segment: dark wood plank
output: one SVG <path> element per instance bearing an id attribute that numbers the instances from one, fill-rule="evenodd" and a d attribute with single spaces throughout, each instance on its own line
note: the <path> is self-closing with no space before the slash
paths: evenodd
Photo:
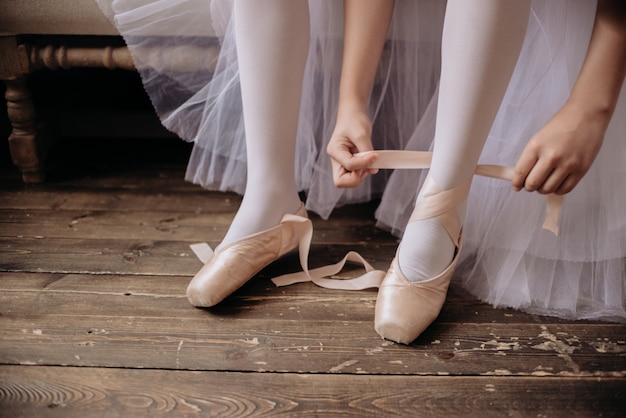
<path id="1" fill-rule="evenodd" d="M 244 318 L 260 315 L 274 315 L 289 319 L 295 303 L 302 309 L 318 310 L 319 319 L 345 315 L 347 310 L 351 319 L 368 320 L 371 314 L 369 310 L 374 303 L 376 295 L 376 289 L 357 291 L 344 291 L 324 289 L 309 283 L 305 283 L 277 289 L 270 281 L 272 268 L 267 268 L 222 303 L 210 311 L 219 314 L 226 314 L 231 310 L 236 311 L 238 316 Z M 26 273 L 12 272 L 4 273 L 0 283 L 0 292 L 31 294 L 37 293 L 52 294 L 65 294 L 65 298 L 84 294 L 96 297 L 103 295 L 131 297 L 142 297 L 144 302 L 150 306 L 164 298 L 182 298 L 191 276 L 170 276 L 42 273 Z M 459 282 L 453 281 L 449 290 L 447 300 L 438 319 L 439 322 L 503 323 L 520 324 L 528 323 L 541 325 L 576 324 L 607 324 L 601 321 L 576 321 L 528 314 L 514 309 L 495 308 L 474 298 L 461 288 Z M 369 306 L 364 316 L 360 307 L 364 304 Z M 301 313 L 296 313 L 295 319 L 301 317 Z M 143 303 L 141 299 L 134 302 L 138 304 Z"/>
<path id="2" fill-rule="evenodd" d="M 500 417 L 505 416 L 534 417 L 621 417 L 626 405 L 624 378 L 560 378 L 558 386 L 549 378 L 475 377 L 371 376 L 356 375 L 267 373 L 246 374 L 234 373 L 78 368 L 1 366 L 0 375 L 0 415 L 8 417 L 65 417 L 126 416 L 148 417 L 163 416 L 191 417 L 200 416 L 313 416 L 325 417 L 346 416 L 366 417 L 383 416 L 433 416 L 437 417 L 464 416 Z"/>
<path id="3" fill-rule="evenodd" d="M 0 209 L 43 209 L 66 210 L 81 210 L 86 211 L 97 210 L 124 211 L 147 211 L 154 210 L 166 212 L 189 213 L 207 212 L 214 213 L 233 212 L 238 206 L 234 199 L 230 200 L 216 194 L 201 191 L 193 193 L 161 193 L 150 190 L 120 191 L 92 191 L 70 192 L 63 190 L 57 191 L 42 187 L 35 192 L 31 191 L 5 192 L 0 195 Z"/>
<path id="4" fill-rule="evenodd" d="M 65 168 L 63 173 L 59 173 L 59 169 L 50 173 L 44 184 L 28 185 L 2 177 L 2 173 L 0 169 L 0 178 L 3 182 L 2 191 L 9 192 L 27 191 L 32 193 L 43 190 L 65 192 L 98 191 L 107 191 L 111 192 L 141 190 L 157 193 L 196 193 L 203 190 L 200 186 L 184 181 L 185 169 L 179 164 L 172 164 L 172 162 L 163 162 L 148 164 L 138 161 L 138 166 L 121 166 L 112 161 L 106 164 L 93 165 L 88 161 L 82 161 L 83 155 L 79 159 L 64 163 L 69 167 Z"/>
<path id="5" fill-rule="evenodd" d="M 39 275 L 30 281 L 23 274 L 2 282 L 0 297 L 0 362 L 19 364 L 113 365 L 123 367 L 147 367 L 253 371 L 260 369 L 323 372 L 345 363 L 350 372 L 426 374 L 516 374 L 621 375 L 626 369 L 626 326 L 618 324 L 574 322 L 553 323 L 549 317 L 542 324 L 533 316 L 492 309 L 484 304 L 459 304 L 450 300 L 439 319 L 410 348 L 383 341 L 372 330 L 375 291 L 357 292 L 330 291 L 308 284 L 276 289 L 266 280 L 256 280 L 219 306 L 209 310 L 195 309 L 187 303 L 184 292 L 188 277 L 128 277 L 77 275 Z M 155 349 L 161 355 L 145 357 L 145 352 Z"/>
<path id="6" fill-rule="evenodd" d="M 0 236 L 15 238 L 28 237 L 108 239 L 126 239 L 130 236 L 140 236 L 146 239 L 176 239 L 185 241 L 202 239 L 213 242 L 219 242 L 225 234 L 234 216 L 234 212 L 215 213 L 209 212 L 192 213 L 184 212 L 167 212 L 145 211 L 138 212 L 103 210 L 94 211 L 82 210 L 38 209 L 0 209 Z M 313 216 L 314 234 L 313 241 L 320 244 L 373 243 L 396 244 L 397 240 L 388 233 L 374 227 L 373 221 L 344 217 L 325 221 Z"/>
<path id="7" fill-rule="evenodd" d="M 623 331 L 598 327 L 542 327 L 436 323 L 411 346 L 404 346 L 381 340 L 375 333 L 371 321 L 291 321 L 276 319 L 241 320 L 208 315 L 196 318 L 176 318 L 42 315 L 35 312 L 30 316 L 15 318 L 1 328 L 0 364 L 47 365 L 237 371 L 245 372 L 342 373 L 348 374 L 403 375 L 569 376 L 573 377 L 604 376 L 625 378 L 626 364 Z"/>
<path id="8" fill-rule="evenodd" d="M 44 237 L 0 238 L 0 250 L 4 253 L 0 265 L 0 271 L 35 271 L 69 273 L 87 273 L 104 274 L 109 273 L 134 274 L 193 275 L 199 269 L 197 260 L 189 248 L 189 243 L 177 241 L 166 241 L 144 240 L 139 234 L 135 239 L 119 240 L 61 239 Z"/>
<path id="9" fill-rule="evenodd" d="M 305 283 L 277 289 L 270 281 L 272 268 L 268 268 L 246 284 L 222 303 L 208 311 L 221 316 L 231 313 L 241 319 L 263 316 L 295 320 L 301 318 L 304 309 L 308 318 L 321 320 L 333 318 L 370 321 L 376 294 L 375 289 L 354 292 L 323 289 L 309 283 Z M 185 289 L 191 277 L 187 276 L 113 275 L 46 273 L 25 273 L 4 273 L 0 284 L 0 292 L 6 292 L 7 304 L 9 294 L 26 296 L 76 298 L 84 296 L 95 298 L 102 296 L 123 296 L 122 306 L 126 305 L 126 299 L 133 296 L 134 309 L 152 309 L 160 306 L 162 301 L 172 298 L 184 298 Z M 573 321 L 527 314 L 513 309 L 497 309 L 468 295 L 454 280 L 449 290 L 447 300 L 437 322 L 483 323 L 553 325 L 577 323 L 582 324 L 607 324 L 599 321 Z M 168 305 L 165 316 L 172 316 L 170 309 L 179 309 L 175 314 L 187 317 L 188 305 L 183 304 L 178 308 Z"/>
<path id="10" fill-rule="evenodd" d="M 92 272 L 96 274 L 114 273 L 119 274 L 181 275 L 193 275 L 202 267 L 188 245 L 206 240 L 199 236 L 194 240 L 178 240 L 177 237 L 167 236 L 160 240 L 156 240 L 144 237 L 140 232 L 130 230 L 127 239 L 56 238 L 43 236 L 0 237 L 0 250 L 3 254 L 0 264 L 0 271 L 38 271 L 54 273 L 77 273 Z M 365 244 L 312 244 L 309 258 L 309 267 L 315 267 L 335 263 L 343 258 L 348 251 L 357 250 L 376 268 L 386 270 L 394 255 L 396 247 L 395 243 L 385 244 Z M 274 263 L 274 267 L 280 266 L 285 270 L 275 272 L 278 275 L 300 270 L 298 258 L 293 253 Z M 209 241 L 209 245 L 216 246 L 219 241 Z"/>
<path id="11" fill-rule="evenodd" d="M 235 213 L 241 200 L 241 196 L 231 193 L 210 192 L 196 186 L 193 190 L 186 190 L 182 192 L 175 190 L 168 191 L 167 187 L 160 189 L 160 184 L 149 186 L 141 185 L 102 190 L 86 188 L 72 191 L 65 187 L 61 187 L 57 190 L 53 187 L 42 185 L 30 186 L 26 189 L 12 190 L 0 190 L 0 209 L 57 210 L 100 211 L 157 211 L 187 213 Z M 350 205 L 335 209 L 329 222 L 338 221 L 342 223 L 366 222 L 373 225 L 377 201 L 367 203 Z M 309 213 L 312 218 L 319 219 L 314 213 Z"/>

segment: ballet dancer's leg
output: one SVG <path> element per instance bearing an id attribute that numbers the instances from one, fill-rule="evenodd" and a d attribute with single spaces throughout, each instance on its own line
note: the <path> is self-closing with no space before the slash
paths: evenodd
<path id="1" fill-rule="evenodd" d="M 407 344 L 414 340 L 438 315 L 443 305 L 450 280 L 456 264 L 461 228 L 465 217 L 466 199 L 473 173 L 513 71 L 523 42 L 530 9 L 530 0 L 515 1 L 485 0 L 448 0 L 442 42 L 442 66 L 432 167 L 427 179 L 418 196 L 415 209 L 407 227 L 398 250 L 398 254 L 382 284 L 377 298 L 375 328 L 382 337 Z"/>
<path id="2" fill-rule="evenodd" d="M 295 180 L 295 147 L 303 77 L 309 46 L 309 12 L 307 0 L 235 0 L 235 27 L 243 105 L 243 113 L 247 152 L 247 185 L 241 205 L 223 241 L 187 287 L 187 298 L 196 307 L 210 307 L 220 302 L 244 284 L 260 270 L 284 254 L 297 247 L 302 233 L 293 218 L 283 216 L 289 214 L 301 215 L 298 222 L 307 214 L 300 201 Z"/>
<path id="3" fill-rule="evenodd" d="M 529 0 L 510 2 L 491 0 L 472 1 L 454 0 L 448 3 L 445 20 L 442 44 L 442 66 L 432 167 L 429 174 L 434 183 L 442 190 L 449 190 L 471 178 L 515 66 L 525 34 L 530 4 Z M 410 223 L 406 229 L 399 252 L 399 264 L 409 281 L 417 281 L 433 277 L 441 272 L 450 264 L 456 247 L 437 218 L 429 218 Z M 456 208 L 462 225 L 465 217 L 465 201 Z M 418 195 L 419 201 L 425 190 Z"/>
<path id="4" fill-rule="evenodd" d="M 237 239 L 261 231 L 278 224 L 284 214 L 296 212 L 301 207 L 295 180 L 295 147 L 303 74 L 308 52 L 310 33 L 308 0 L 235 0 L 236 41 L 238 50 L 247 154 L 247 185 L 241 205 L 221 245 L 226 245 Z"/>

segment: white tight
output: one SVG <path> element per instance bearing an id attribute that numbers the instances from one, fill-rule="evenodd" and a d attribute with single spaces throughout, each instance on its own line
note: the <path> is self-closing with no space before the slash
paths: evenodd
<path id="1" fill-rule="evenodd" d="M 530 0 L 512 1 L 490 0 L 448 0 L 442 38 L 442 69 L 439 93 L 433 157 L 430 175 L 436 185 L 443 190 L 448 190 L 462 183 L 472 176 L 513 71 L 523 42 L 530 10 Z M 452 261 L 455 246 L 437 218 L 414 221 L 407 226 L 398 253 L 400 267 L 405 276 L 413 282 L 433 277 L 443 271 Z M 462 224 L 465 218 L 466 202 L 456 208 Z M 423 191 L 417 197 L 418 202 Z"/>
<path id="2" fill-rule="evenodd" d="M 296 213 L 300 205 L 295 179 L 295 146 L 303 77 L 309 46 L 310 31 L 308 0 L 235 0 L 235 27 L 240 74 L 247 153 L 247 186 L 241 205 L 221 245 L 225 245 L 239 238 L 261 231 L 278 224 L 285 213 Z"/>

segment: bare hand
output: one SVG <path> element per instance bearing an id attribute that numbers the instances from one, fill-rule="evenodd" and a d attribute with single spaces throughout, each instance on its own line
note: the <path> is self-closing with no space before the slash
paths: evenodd
<path id="1" fill-rule="evenodd" d="M 548 121 L 544 127 L 531 138 L 522 153 L 515 167 L 512 185 L 518 191 L 524 189 L 530 192 L 537 191 L 542 194 L 555 193 L 561 195 L 570 192 L 589 170 L 601 147 L 606 127 L 604 120 L 601 116 L 592 116 L 581 113 L 576 105 L 566 104 Z"/>
<path id="2" fill-rule="evenodd" d="M 369 174 L 374 174 L 379 170 L 369 168 L 377 158 L 377 153 L 369 153 L 365 156 L 355 156 L 356 153 L 374 150 L 371 141 L 371 121 L 365 110 L 357 108 L 351 108 L 339 112 L 335 129 L 327 147 L 327 152 L 331 159 L 334 183 L 338 188 L 355 187 L 361 184 L 365 177 Z"/>

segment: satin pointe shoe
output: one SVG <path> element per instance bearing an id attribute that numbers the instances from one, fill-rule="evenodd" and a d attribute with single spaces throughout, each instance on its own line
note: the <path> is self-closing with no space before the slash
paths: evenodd
<path id="1" fill-rule="evenodd" d="M 311 223 L 307 216 L 306 210 L 303 204 L 295 215 L 291 214 L 285 215 L 278 225 L 261 232 L 244 237 L 216 250 L 211 257 L 194 277 L 187 287 L 187 299 L 196 307 L 210 307 L 219 303 L 242 286 L 260 271 L 274 261 L 298 247 L 302 240 L 310 240 L 312 229 Z"/>
<path id="2" fill-rule="evenodd" d="M 456 246 L 452 261 L 445 270 L 436 277 L 416 282 L 409 282 L 402 272 L 396 256 L 380 286 L 375 307 L 375 331 L 385 339 L 404 344 L 410 344 L 437 318 L 443 306 L 451 279 L 457 264 L 462 242 L 461 222 L 455 208 L 466 198 L 471 183 L 471 179 L 453 189 L 441 191 L 428 175 L 424 187 L 424 192 L 421 199 L 416 206 L 409 222 L 437 216 Z"/>

